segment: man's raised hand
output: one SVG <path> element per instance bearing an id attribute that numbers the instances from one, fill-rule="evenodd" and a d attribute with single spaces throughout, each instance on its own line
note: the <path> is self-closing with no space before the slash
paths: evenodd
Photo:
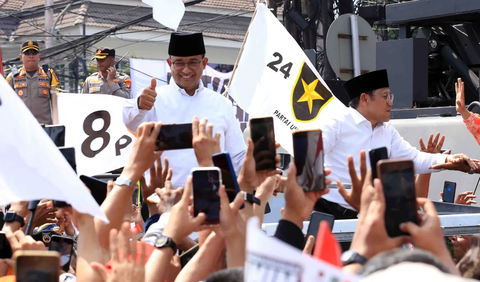
<path id="1" fill-rule="evenodd" d="M 151 85 L 148 87 L 143 89 L 143 90 L 139 98 L 138 105 L 139 109 L 144 110 L 151 110 L 155 102 L 157 94 L 155 91 L 156 85 L 156 79 L 152 77 L 151 81 Z"/>

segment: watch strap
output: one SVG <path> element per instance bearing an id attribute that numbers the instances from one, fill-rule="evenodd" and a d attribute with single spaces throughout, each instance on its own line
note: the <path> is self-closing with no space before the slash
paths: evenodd
<path id="1" fill-rule="evenodd" d="M 15 222 L 15 221 L 20 223 L 21 225 L 22 228 L 23 226 L 24 228 L 25 224 L 24 218 L 17 214 L 16 212 L 12 211 L 7 211 L 7 212 L 4 216 L 4 221 L 7 222 Z"/>
<path id="2" fill-rule="evenodd" d="M 357 264 L 364 265 L 367 261 L 367 259 L 363 256 L 354 251 L 350 250 L 344 253 L 341 258 L 343 265 L 346 266 L 352 264 L 359 263 Z"/>
<path id="3" fill-rule="evenodd" d="M 245 193 L 244 192 L 245 196 L 244 200 L 252 204 L 262 205 L 261 204 L 261 200 L 255 197 L 253 194 L 249 193 Z"/>
<path id="4" fill-rule="evenodd" d="M 170 237 L 163 235 L 162 235 L 156 240 L 155 245 L 155 247 L 159 249 L 167 247 L 170 247 L 176 254 L 177 248 L 177 246 L 175 242 Z"/>

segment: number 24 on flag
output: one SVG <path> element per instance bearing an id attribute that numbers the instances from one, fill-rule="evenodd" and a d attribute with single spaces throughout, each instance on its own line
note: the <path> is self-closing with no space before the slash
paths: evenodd
<path id="1" fill-rule="evenodd" d="M 267 64 L 268 67 L 274 71 L 277 72 L 279 71 L 284 74 L 284 79 L 286 79 L 290 76 L 290 72 L 293 65 L 291 62 L 289 62 L 280 67 L 280 69 L 279 70 L 276 66 L 281 64 L 283 60 L 283 56 L 278 52 L 276 52 L 272 55 L 277 58 L 277 59 Z"/>

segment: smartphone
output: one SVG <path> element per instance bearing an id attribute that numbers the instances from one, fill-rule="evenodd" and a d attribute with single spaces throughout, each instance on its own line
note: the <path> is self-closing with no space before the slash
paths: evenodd
<path id="1" fill-rule="evenodd" d="M 12 251 L 8 240 L 6 237 L 5 232 L 0 231 L 0 259 L 10 259 L 12 256 Z"/>
<path id="2" fill-rule="evenodd" d="M 216 154 L 212 156 L 213 164 L 221 170 L 221 174 L 223 185 L 225 185 L 225 189 L 226 191 L 230 202 L 233 202 L 237 194 L 240 190 L 237 179 L 231 160 L 230 156 L 228 152 L 224 152 L 222 153 Z"/>
<path id="3" fill-rule="evenodd" d="M 443 195 L 443 201 L 449 203 L 454 203 L 456 191 L 456 183 L 454 182 L 446 181 L 444 182 Z"/>
<path id="4" fill-rule="evenodd" d="M 45 282 L 59 282 L 59 275 L 60 255 L 58 252 L 50 251 L 16 251 L 13 258 L 15 262 L 15 274 L 17 282 L 36 282 L 40 281 Z"/>
<path id="5" fill-rule="evenodd" d="M 86 175 L 82 175 L 81 174 L 80 179 L 90 190 L 92 195 L 98 204 L 101 205 L 105 199 L 107 194 L 107 182 L 100 180 L 96 178 L 87 176 Z"/>
<path id="6" fill-rule="evenodd" d="M 369 151 L 370 165 L 372 172 L 372 182 L 373 184 L 373 179 L 378 178 L 377 169 L 377 165 L 378 161 L 388 159 L 388 152 L 386 147 L 379 147 L 381 148 L 372 149 Z"/>
<path id="7" fill-rule="evenodd" d="M 195 217 L 202 212 L 206 214 L 206 219 L 204 225 L 215 225 L 219 224 L 220 216 L 220 198 L 218 192 L 219 188 L 222 183 L 221 172 L 219 168 L 215 167 L 203 167 L 201 168 L 196 168 L 192 169 L 193 185 L 193 203 L 194 215 Z"/>
<path id="8" fill-rule="evenodd" d="M 174 150 L 181 149 L 186 149 L 193 148 L 192 143 L 192 124 L 190 123 L 188 124 L 174 124 L 162 125 L 156 143 L 156 151 Z"/>
<path id="9" fill-rule="evenodd" d="M 441 149 L 440 153 L 443 154 L 446 152 L 448 152 L 448 154 L 452 154 L 452 153 L 451 149 Z"/>
<path id="10" fill-rule="evenodd" d="M 293 138 L 294 159 L 297 170 L 297 183 L 305 192 L 314 191 L 320 191 L 325 189 L 324 163 L 323 152 L 322 132 L 319 128 L 315 130 L 297 131 L 292 134 Z"/>
<path id="11" fill-rule="evenodd" d="M 76 167 L 75 148 L 71 147 L 61 147 L 59 149 L 62 154 L 75 172 L 76 173 L 77 172 Z M 71 205 L 63 201 L 58 201 L 54 200 L 52 205 L 56 208 L 70 207 Z"/>
<path id="12" fill-rule="evenodd" d="M 254 146 L 254 155 L 256 166 L 256 171 L 269 170 L 276 170 L 276 160 L 275 162 L 276 154 L 275 141 L 274 126 L 273 117 L 265 117 L 263 118 L 253 118 L 249 120 L 250 126 L 250 133 Z"/>
<path id="13" fill-rule="evenodd" d="M 61 147 L 65 146 L 65 126 L 63 125 L 48 125 L 44 127 L 43 127 L 46 132 L 57 147 Z"/>
<path id="14" fill-rule="evenodd" d="M 334 222 L 335 218 L 334 216 L 330 214 L 313 211 L 310 217 L 310 220 L 305 239 L 306 241 L 312 234 L 315 238 L 315 243 L 316 241 L 317 235 L 321 221 L 327 221 L 331 230 L 333 230 Z M 312 254 L 314 249 L 315 248 L 312 248 Z"/>
<path id="15" fill-rule="evenodd" d="M 199 249 L 199 244 L 197 244 L 194 246 L 180 255 L 180 259 L 181 267 L 183 268 L 194 256 L 198 251 Z"/>
<path id="16" fill-rule="evenodd" d="M 416 201 L 415 185 L 414 170 L 414 166 L 412 160 L 398 159 L 391 159 L 389 160 L 380 160 L 377 165 L 378 174 L 383 186 L 386 205 L 385 216 L 385 223 L 387 232 L 390 237 L 396 237 L 402 235 L 408 235 L 399 229 L 400 224 L 406 222 L 412 222 L 418 225 L 418 218 L 417 213 L 418 209 Z"/>
<path id="17" fill-rule="evenodd" d="M 55 251 L 59 253 L 60 253 L 60 265 L 65 272 L 68 272 L 70 264 L 73 247 L 74 240 L 71 238 L 63 236 L 57 235 L 52 235 L 51 238 L 49 246 L 49 250 L 51 251 Z"/>

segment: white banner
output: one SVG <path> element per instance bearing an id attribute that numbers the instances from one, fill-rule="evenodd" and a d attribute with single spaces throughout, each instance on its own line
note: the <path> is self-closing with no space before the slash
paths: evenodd
<path id="1" fill-rule="evenodd" d="M 229 89 L 229 94 L 236 100 L 239 105 L 253 117 L 274 116 L 275 125 L 275 138 L 289 153 L 293 154 L 292 132 L 296 130 L 302 130 L 319 128 L 322 119 L 344 109 L 344 105 L 334 96 L 317 71 L 298 44 L 279 21 L 264 4 L 258 4 L 254 18 L 250 25 L 247 39 Z"/>
<path id="2" fill-rule="evenodd" d="M 252 217 L 247 224 L 246 253 L 245 271 L 244 282 L 290 282 L 307 281 L 311 282 L 320 281 L 356 282 L 361 280 L 361 277 L 344 273 L 339 269 L 327 263 L 314 258 L 312 256 L 303 254 L 301 251 L 283 242 L 276 238 L 267 236 L 259 227 L 259 222 L 257 217 Z"/>
<path id="3" fill-rule="evenodd" d="M 125 99 L 111 95 L 95 94 L 74 94 L 60 93 L 58 96 L 58 103 L 59 123 L 66 126 L 65 146 L 75 148 L 76 154 L 77 171 L 79 175 L 83 174 L 89 176 L 100 174 L 125 166 L 130 155 L 135 136 L 129 132 L 123 122 L 123 117 L 122 112 Z"/>
<path id="4" fill-rule="evenodd" d="M 130 74 L 132 82 L 132 98 L 138 97 L 143 89 L 150 86 L 151 78 L 153 77 L 157 78 L 157 86 L 165 85 L 169 83 L 171 76 L 170 68 L 165 60 L 154 60 L 130 59 L 130 63 L 131 69 Z M 216 70 L 210 66 L 208 64 L 203 73 L 202 80 L 204 86 L 220 94 L 224 93 L 225 89 L 229 82 L 232 72 L 224 73 Z M 241 129 L 245 130 L 248 120 L 248 114 L 239 107 L 233 99 L 229 95 L 229 99 L 233 102 L 234 108 L 234 112 L 241 125 Z"/>
<path id="5" fill-rule="evenodd" d="M 87 213 L 108 222 L 107 218 L 101 210 L 99 206 L 84 185 L 78 178 L 66 160 L 28 109 L 4 78 L 0 76 L 0 205 L 5 205 L 13 202 L 46 199 L 65 201 L 69 203 L 77 210 L 82 213 Z"/>

